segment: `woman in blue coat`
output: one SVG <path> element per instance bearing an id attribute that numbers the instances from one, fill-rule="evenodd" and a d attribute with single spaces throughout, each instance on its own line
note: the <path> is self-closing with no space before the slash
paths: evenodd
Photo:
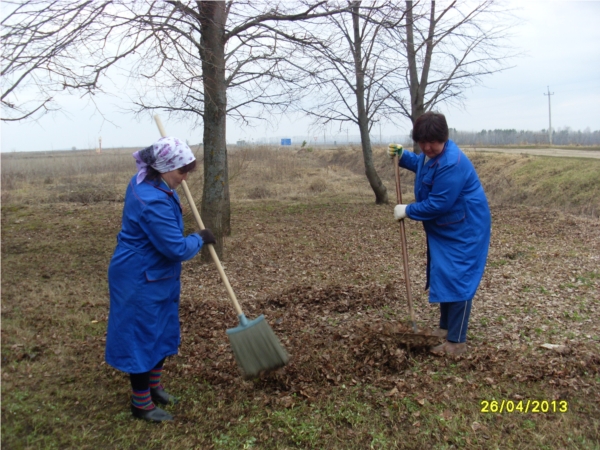
<path id="1" fill-rule="evenodd" d="M 177 138 L 166 137 L 147 148 L 133 153 L 139 172 L 130 180 L 125 197 L 121 230 L 117 237 L 117 244 L 108 271 L 110 302 L 106 343 L 106 362 L 117 369 L 129 373 L 133 392 L 131 410 L 134 417 L 156 422 L 174 419 L 170 414 L 154 404 L 176 403 L 177 399 L 163 390 L 160 379 L 165 357 L 176 354 L 180 343 L 179 308 L 181 262 L 193 258 L 205 244 L 215 243 L 215 239 L 209 229 L 185 236 L 180 202 L 176 189 L 195 167 L 196 161 L 191 149 Z"/>
<path id="2" fill-rule="evenodd" d="M 427 285 L 430 303 L 440 303 L 440 323 L 436 334 L 447 339 L 445 343 L 431 349 L 432 353 L 457 355 L 466 352 L 466 337 L 472 301 L 484 272 L 490 240 L 491 226 L 491 215 L 485 194 L 477 174 L 471 162 L 455 143 L 448 139 L 449 133 L 445 115 L 428 111 L 416 120 L 412 132 L 413 140 L 418 143 L 422 151 L 420 155 L 402 150 L 401 146 L 390 145 L 390 156 L 399 155 L 399 165 L 416 173 L 414 192 L 416 201 L 409 205 L 399 204 L 394 209 L 394 217 L 398 220 L 408 218 L 423 222 L 427 240 Z"/>

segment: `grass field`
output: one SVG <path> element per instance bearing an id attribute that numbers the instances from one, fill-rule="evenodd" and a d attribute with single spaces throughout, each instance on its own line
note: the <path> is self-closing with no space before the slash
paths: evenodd
<path id="1" fill-rule="evenodd" d="M 9 449 L 49 449 L 146 448 L 153 449 L 430 448 L 600 449 L 600 207 L 600 161 L 473 153 L 472 157 L 492 205 L 493 227 L 488 266 L 473 305 L 468 355 L 457 359 L 432 357 L 424 349 L 399 346 L 392 327 L 408 320 L 398 225 L 392 219 L 393 204 L 377 207 L 363 172 L 360 150 L 277 151 L 267 148 L 242 149 L 230 155 L 232 234 L 226 241 L 223 262 L 233 288 L 249 318 L 263 313 L 292 356 L 290 364 L 280 371 L 247 382 L 239 376 L 224 330 L 238 324 L 214 265 L 195 259 L 184 264 L 181 310 L 182 343 L 179 354 L 167 360 L 163 382 L 182 402 L 168 408 L 177 418 L 172 424 L 149 424 L 130 418 L 128 377 L 103 362 L 108 302 L 106 272 L 119 230 L 123 193 L 135 167 L 129 151 L 2 155 L 2 447 Z M 415 310 L 420 327 L 436 327 L 437 312 L 424 293 L 425 239 L 420 223 L 406 222 Z M 382 150 L 376 150 L 376 165 L 393 198 L 393 170 Z M 402 171 L 404 201 L 412 201 L 412 175 Z M 188 180 L 195 198 L 201 198 L 201 169 Z M 187 232 L 193 231 L 193 219 L 185 213 Z"/>

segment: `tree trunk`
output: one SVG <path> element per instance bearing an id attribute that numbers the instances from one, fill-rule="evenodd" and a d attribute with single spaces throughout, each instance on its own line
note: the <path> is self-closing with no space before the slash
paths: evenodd
<path id="1" fill-rule="evenodd" d="M 406 43 L 410 82 L 411 112 L 411 120 L 413 125 L 418 117 L 426 112 L 425 103 L 425 95 L 427 88 L 428 78 L 434 46 L 433 39 L 435 28 L 435 1 L 431 1 L 429 29 L 426 44 L 426 49 L 420 81 L 417 66 L 417 62 L 414 41 L 414 28 L 413 1 L 409 0 L 406 3 L 406 10 L 407 36 Z M 417 142 L 414 142 L 413 151 L 420 155 L 421 150 Z"/>
<path id="2" fill-rule="evenodd" d="M 227 101 L 225 79 L 225 49 L 224 34 L 226 18 L 226 3 L 221 1 L 200 1 L 200 8 L 202 72 L 204 92 L 204 133 L 203 137 L 204 151 L 204 183 L 201 212 L 203 221 L 206 227 L 212 231 L 216 239 L 215 250 L 219 256 L 223 257 L 223 237 L 230 234 L 230 205 L 226 140 L 226 111 Z M 201 257 L 206 261 L 210 259 L 208 252 L 205 248 Z"/>
<path id="3" fill-rule="evenodd" d="M 420 102 L 418 99 L 413 105 L 411 112 L 411 120 L 414 127 L 416 119 L 426 112 L 423 104 L 422 97 Z M 413 152 L 420 155 L 422 151 L 417 141 L 413 141 Z"/>
<path id="4" fill-rule="evenodd" d="M 361 142 L 366 176 L 375 194 L 376 204 L 388 204 L 388 199 L 387 190 L 377 173 L 373 161 L 373 156 L 369 132 L 368 121 L 364 98 L 365 97 L 364 76 L 364 71 L 362 65 L 362 54 L 360 28 L 359 24 L 360 16 L 359 17 L 360 2 L 355 2 L 352 9 L 353 17 L 354 41 L 354 56 L 356 80 L 356 92 L 359 128 L 361 137 Z"/>

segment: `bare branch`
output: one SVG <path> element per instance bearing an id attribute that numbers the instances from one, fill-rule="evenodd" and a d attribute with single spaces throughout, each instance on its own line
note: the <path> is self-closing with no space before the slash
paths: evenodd
<path id="1" fill-rule="evenodd" d="M 404 83 L 410 93 L 410 106 L 404 97 L 391 96 L 403 115 L 414 122 L 418 116 L 444 102 L 460 102 L 466 89 L 480 82 L 484 76 L 506 70 L 511 67 L 507 63 L 516 53 L 510 49 L 506 42 L 515 23 L 509 11 L 502 8 L 497 0 L 482 0 L 474 4 L 464 4 L 454 1 L 448 3 L 441 12 L 437 13 L 435 7 L 437 2 L 414 3 L 409 0 L 407 4 L 406 29 L 389 28 L 388 48 L 392 52 L 398 53 L 398 57 L 406 57 L 408 64 L 405 74 Z"/>

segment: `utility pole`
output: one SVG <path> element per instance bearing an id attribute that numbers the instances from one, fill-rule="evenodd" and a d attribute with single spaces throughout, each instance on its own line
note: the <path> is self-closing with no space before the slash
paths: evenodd
<path id="1" fill-rule="evenodd" d="M 551 98 L 550 100 L 551 95 L 554 95 L 554 93 L 550 93 L 549 88 L 547 85 L 548 93 L 544 93 L 545 96 L 548 96 L 549 112 L 549 127 L 548 131 L 549 139 L 549 145 L 552 146 L 552 135 L 551 116 Z"/>

